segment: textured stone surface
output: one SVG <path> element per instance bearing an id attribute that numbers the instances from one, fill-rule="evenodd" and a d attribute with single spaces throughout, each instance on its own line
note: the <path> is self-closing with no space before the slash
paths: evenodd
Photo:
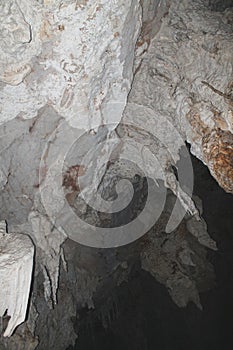
<path id="1" fill-rule="evenodd" d="M 33 1 L 10 1 L 0 3 L 1 66 L 0 71 L 0 136 L 1 148 L 0 157 L 1 219 L 7 219 L 10 230 L 18 233 L 25 232 L 31 236 L 36 246 L 36 263 L 34 278 L 42 282 L 40 288 L 51 308 L 56 302 L 60 259 L 65 264 L 61 245 L 66 238 L 65 232 L 54 230 L 53 224 L 45 211 L 40 197 L 41 183 L 49 168 L 56 171 L 56 162 L 50 159 L 68 143 L 72 130 L 68 130 L 68 125 L 91 133 L 94 140 L 96 131 L 100 125 L 106 123 L 111 131 L 120 121 L 133 76 L 134 49 L 141 25 L 141 8 L 139 2 L 130 0 L 113 2 L 105 1 Z M 30 342 L 33 349 L 39 343 L 34 335 L 33 314 L 31 305 L 28 323 L 20 328 L 5 345 L 7 348 L 24 349 L 26 340 Z M 82 278 L 83 273 L 80 269 L 79 297 L 83 304 L 92 304 L 92 295 L 96 287 L 95 276 L 89 282 L 89 277 Z M 51 154 L 45 150 L 56 140 L 56 133 L 64 129 L 68 131 L 63 138 L 59 138 Z M 76 334 L 63 334 L 62 350 L 72 342 Z M 51 313 L 51 323 L 63 310 L 63 303 L 58 311 Z M 42 341 L 42 348 L 46 348 L 45 330 L 42 326 L 45 345 Z M 55 347 L 57 331 L 51 341 Z"/>
<path id="2" fill-rule="evenodd" d="M 21 1 L 20 8 L 16 1 L 7 1 L 6 5 L 2 3 L 1 19 L 2 27 L 1 34 L 3 38 L 2 43 L 5 54 L 1 55 L 2 65 L 4 69 L 2 80 L 7 84 L 2 86 L 1 97 L 1 123 L 14 118 L 19 115 L 23 118 L 32 118 L 36 116 L 39 109 L 46 105 L 50 105 L 63 117 L 83 128 L 97 127 L 103 122 L 119 121 L 130 86 L 132 75 L 132 63 L 134 55 L 134 47 L 140 26 L 139 15 L 139 2 L 126 1 L 112 4 L 107 1 L 87 1 L 80 3 L 76 1 L 54 2 L 45 2 L 44 6 L 35 1 Z M 108 110 L 110 102 L 118 101 L 118 108 L 110 111 Z M 17 85 L 13 87 L 8 84 Z M 7 22 L 7 27 L 3 24 Z"/>
<path id="3" fill-rule="evenodd" d="M 62 246 L 69 232 L 56 227 L 56 219 L 62 217 L 65 203 L 96 226 L 107 220 L 107 215 L 90 209 L 84 202 L 77 200 L 80 189 L 76 179 L 85 175 L 84 188 L 89 196 L 97 186 L 107 199 L 115 199 L 116 178 L 132 179 L 135 174 L 162 181 L 179 199 L 172 211 L 171 206 L 163 219 L 152 230 L 141 255 L 142 266 L 167 287 L 174 302 L 183 307 L 191 300 L 201 307 L 199 298 L 205 266 L 212 276 L 212 267 L 207 263 L 205 246 L 215 250 L 215 244 L 208 235 L 205 223 L 200 217 L 197 202 L 192 200 L 192 170 L 187 160 L 187 169 L 175 171 L 186 141 L 191 144 L 191 151 L 209 167 L 211 173 L 226 191 L 233 192 L 233 161 L 232 56 L 233 49 L 232 22 L 232 8 L 219 2 L 203 0 L 144 1 L 70 0 L 23 0 L 19 1 L 0 1 L 0 112 L 0 193 L 1 219 L 7 219 L 11 232 L 30 234 L 36 247 L 35 283 L 28 320 L 6 344 L 6 348 L 23 350 L 28 343 L 33 350 L 38 344 L 37 334 L 41 335 L 39 349 L 43 350 L 47 347 L 58 349 L 58 339 L 61 349 L 73 343 L 77 335 L 72 328 L 71 317 L 78 317 L 76 308 L 94 307 L 93 296 L 102 285 L 101 276 L 114 275 L 113 279 L 117 285 L 127 278 L 128 271 L 125 259 L 118 259 L 117 252 L 102 254 L 102 260 L 93 256 L 93 250 L 78 252 L 77 261 L 72 253 L 73 264 L 67 272 Z M 138 166 L 130 168 L 126 161 L 108 165 L 109 155 L 114 156 L 113 149 L 117 155 L 126 156 Z M 89 151 L 98 156 L 83 167 L 80 160 Z M 60 263 L 63 277 L 70 289 L 58 281 Z M 111 223 L 116 223 L 123 218 L 113 215 Z M 107 306 L 103 313 L 104 323 L 108 315 Z M 105 140 L 118 140 L 109 146 Z M 51 210 L 46 212 L 45 199 Z M 61 160 L 66 162 L 61 172 Z M 173 206 L 176 198 L 170 194 Z M 186 216 L 183 222 L 186 211 L 194 217 Z M 81 142 L 76 145 L 75 140 L 80 138 Z M 187 149 L 183 155 L 188 159 Z M 65 300 L 68 306 L 64 313 Z M 132 254 L 138 254 L 136 247 Z M 98 128 L 106 123 L 106 128 Z M 56 304 L 58 286 L 58 306 Z M 52 330 L 49 338 L 48 328 Z"/>
<path id="4" fill-rule="evenodd" d="M 56 129 L 62 129 L 62 122 L 67 119 L 67 124 L 88 131 L 96 129 L 102 124 L 107 123 L 110 129 L 116 127 L 111 125 L 120 121 L 133 76 L 134 48 L 141 24 L 140 19 L 141 9 L 138 1 L 124 1 L 112 3 L 105 1 L 49 1 L 39 2 L 31 0 L 18 3 L 14 1 L 1 2 L 1 23 L 0 34 L 2 38 L 1 71 L 2 83 L 0 87 L 1 99 L 0 103 L 1 115 L 0 119 L 1 149 L 1 157 L 0 176 L 2 217 L 7 218 L 9 225 L 23 225 L 27 223 L 29 213 L 32 226 L 28 230 L 42 256 L 42 264 L 48 271 L 47 284 L 52 283 L 52 294 L 55 301 L 58 273 L 60 246 L 66 236 L 58 232 L 54 241 L 50 232 L 51 228 L 40 200 L 40 182 L 50 167 L 56 170 L 56 164 L 50 164 L 50 155 L 42 154 L 50 141 L 49 137 L 54 134 L 56 140 Z M 69 138 L 72 130 L 56 144 L 58 151 Z"/>
<path id="5" fill-rule="evenodd" d="M 0 222 L 0 289 L 1 293 L 0 302 L 0 316 L 2 317 L 6 311 L 10 319 L 4 333 L 4 337 L 10 337 L 14 331 L 16 327 L 24 321 L 26 317 L 26 313 L 28 305 L 29 295 L 31 284 L 34 255 L 34 247 L 29 237 L 25 235 L 10 234 L 6 233 L 6 223 L 3 221 Z"/>
<path id="6" fill-rule="evenodd" d="M 41 45 L 40 39 L 39 41 L 41 21 L 41 12 L 37 2 L 35 1 L 29 3 L 24 0 L 19 3 L 14 0 L 5 1 L 1 1 L 0 6 L 0 15 L 1 23 L 0 27 L 1 47 L 1 55 L 0 60 L 1 64 L 0 73 L 0 78 L 2 82 L 15 86 L 21 83 L 27 75 L 31 72 L 32 68 L 31 59 L 40 53 Z M 6 120 L 10 118 L 10 116 L 5 116 Z"/>
<path id="7" fill-rule="evenodd" d="M 208 261 L 206 251 L 203 246 L 216 250 L 216 243 L 208 236 L 207 228 L 204 221 L 198 221 L 192 217 L 188 217 L 170 234 L 165 234 L 164 229 L 169 218 L 175 199 L 174 195 L 169 193 L 166 206 L 163 214 L 149 234 L 145 245 L 142 250 L 141 254 L 142 268 L 151 273 L 158 281 L 166 286 L 174 302 L 180 307 L 185 307 L 190 301 L 196 304 L 201 310 L 202 306 L 199 297 L 199 293 L 209 288 L 213 285 L 214 275 L 213 267 Z M 202 278 L 205 274 L 206 278 Z"/>
<path id="8" fill-rule="evenodd" d="M 144 40 L 145 44 L 150 37 L 150 45 L 142 52 L 137 52 L 137 62 L 142 58 L 140 68 L 135 76 L 133 86 L 130 94 L 129 101 L 151 108 L 154 112 L 158 121 L 164 119 L 170 122 L 174 129 L 166 133 L 167 141 L 165 145 L 170 150 L 177 154 L 180 146 L 175 135 L 179 133 L 181 139 L 186 140 L 191 144 L 191 151 L 208 166 L 212 174 L 223 188 L 228 192 L 233 192 L 232 163 L 233 130 L 232 107 L 232 54 L 233 48 L 232 17 L 232 9 L 228 3 L 220 13 L 217 6 L 212 5 L 207 1 L 196 0 L 194 1 L 170 1 L 170 6 L 163 19 L 159 30 L 156 34 L 151 30 Z M 141 128 L 146 124 L 149 117 L 141 118 Z M 124 121 L 130 120 L 126 114 Z M 148 122 L 148 127 L 151 127 L 151 122 Z"/>

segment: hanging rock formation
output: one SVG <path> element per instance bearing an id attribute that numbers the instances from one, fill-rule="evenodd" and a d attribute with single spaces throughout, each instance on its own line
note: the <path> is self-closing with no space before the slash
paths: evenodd
<path id="1" fill-rule="evenodd" d="M 95 308 L 95 298 L 102 288 L 111 294 L 114 287 L 126 281 L 137 262 L 167 288 L 172 299 L 179 307 L 185 307 L 191 300 L 201 309 L 199 294 L 212 284 L 213 269 L 206 256 L 206 248 L 216 249 L 215 242 L 209 237 L 198 198 L 192 199 L 193 181 L 192 166 L 186 144 L 192 145 L 190 151 L 208 167 L 212 175 L 226 192 L 233 193 L 233 82 L 232 63 L 233 41 L 233 9 L 229 1 L 185 0 L 21 0 L 9 0 L 0 2 L 0 219 L 7 221 L 10 234 L 0 233 L 0 316 L 4 316 L 2 329 L 9 338 L 0 339 L 5 349 L 64 349 L 75 342 L 77 336 L 71 320 L 78 319 L 80 310 Z M 139 217 L 132 229 L 126 219 L 133 221 L 147 192 L 152 205 L 146 214 Z M 113 209 L 117 194 L 121 194 L 118 204 L 126 203 L 126 211 L 119 215 Z M 120 223 L 127 228 L 120 228 L 118 237 L 109 242 L 107 235 Z M 112 320 L 106 308 L 101 312 L 105 325 Z M 119 248 L 102 250 L 132 243 L 127 251 Z M 150 180 L 154 180 L 156 191 L 150 193 Z M 88 236 L 88 229 L 91 225 L 97 234 Z M 203 271 L 208 271 L 209 281 L 203 281 Z M 83 225 L 77 226 L 76 217 L 82 218 Z M 33 279 L 31 298 L 29 294 L 32 271 Z M 30 237 L 34 244 L 36 253 L 33 266 L 33 246 Z M 27 320 L 14 331 L 25 319 L 28 304 L 29 308 Z M 6 326 L 5 310 L 11 321 Z M 148 231 L 148 236 L 134 242 Z M 127 206 L 130 199 L 134 203 L 132 208 Z M 148 181 L 147 191 L 144 183 L 145 177 Z M 136 194 L 131 196 L 132 188 Z M 89 245 L 83 247 L 77 243 Z"/>

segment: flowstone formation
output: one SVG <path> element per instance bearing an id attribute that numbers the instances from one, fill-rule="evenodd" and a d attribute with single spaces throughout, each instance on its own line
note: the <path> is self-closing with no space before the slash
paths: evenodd
<path id="1" fill-rule="evenodd" d="M 15 240 L 25 242 L 26 251 L 15 252 L 15 258 L 19 253 L 21 265 L 28 256 L 28 262 L 23 265 L 26 281 L 20 279 L 16 285 L 26 287 L 21 294 L 23 308 L 18 320 L 14 316 L 19 304 L 17 300 L 1 298 L 0 307 L 5 335 L 11 335 L 17 325 L 24 321 L 26 309 L 29 304 L 27 321 L 19 326 L 10 338 L 1 337 L 0 344 L 10 350 L 63 349 L 75 343 L 79 331 L 73 326 L 78 323 L 83 309 L 94 309 L 103 290 L 114 298 L 114 288 L 127 280 L 132 270 L 142 267 L 167 288 L 172 299 L 179 307 L 184 307 L 191 301 L 201 308 L 199 293 L 212 286 L 213 268 L 207 259 L 207 249 L 216 250 L 215 242 L 209 237 L 198 198 L 192 198 L 193 180 L 192 166 L 186 144 L 191 144 L 191 152 L 207 165 L 212 175 L 227 192 L 233 193 L 233 144 L 232 63 L 233 41 L 232 24 L 233 10 L 229 1 L 222 2 L 202 0 L 120 0 L 116 1 L 98 0 L 21 0 L 0 1 L 0 35 L 1 39 L 0 76 L 0 220 L 7 220 L 10 235 L 5 234 L 0 237 L 0 244 L 6 241 L 14 250 Z M 22 274 L 16 268 L 11 276 L 1 263 L 5 255 L 0 252 L 1 282 L 12 292 L 11 283 Z M 106 327 L 111 320 L 108 309 L 115 310 L 110 300 L 97 316 Z M 30 277 L 32 272 L 33 248 L 31 241 L 25 234 L 31 237 L 36 249 L 31 298 L 29 298 Z M 127 226 L 146 206 L 148 196 L 151 208 L 132 226 Z M 120 236 L 109 242 L 107 235 L 119 226 Z M 87 235 L 87 224 L 93 226 L 96 233 L 102 232 L 102 236 Z M 6 309 L 11 318 L 6 329 Z M 84 222 L 84 226 L 77 225 L 76 216 Z M 151 192 L 150 182 L 154 182 L 155 192 Z M 116 248 L 130 242 L 130 246 Z M 147 232 L 146 236 L 134 242 Z"/>
<path id="2" fill-rule="evenodd" d="M 144 26 L 137 44 L 136 57 L 135 76 L 128 102 L 140 104 L 140 108 L 147 107 L 154 111 L 156 122 L 166 120 L 168 126 L 166 132 L 165 152 L 171 149 L 177 155 L 181 145 L 175 136 L 177 131 L 183 140 L 191 144 L 191 152 L 208 166 L 211 173 L 225 191 L 233 193 L 233 84 L 232 60 L 233 44 L 233 12 L 232 3 L 225 1 L 221 2 L 196 0 L 192 1 L 168 1 L 169 10 L 165 8 L 160 29 L 154 32 L 149 25 L 156 15 L 161 16 L 161 1 L 153 11 L 153 1 L 144 2 L 150 5 L 151 12 L 144 10 Z M 137 124 L 144 128 L 146 123 L 152 130 L 152 134 L 156 126 L 152 127 L 150 115 L 149 119 L 141 117 Z M 131 118 L 126 114 L 123 120 L 125 124 L 137 115 L 137 107 L 130 111 Z"/>
<path id="3" fill-rule="evenodd" d="M 0 305 L 0 318 L 6 314 L 10 319 L 4 332 L 4 337 L 10 337 L 18 325 L 25 321 L 31 284 L 33 264 L 34 254 L 34 247 L 29 237 L 23 234 L 6 233 L 6 223 L 3 221 L 0 222 L 0 288 L 1 292 Z"/>
<path id="4" fill-rule="evenodd" d="M 133 78 L 133 65 L 135 44 L 141 27 L 141 7 L 139 1 L 81 1 L 77 0 L 59 1 L 20 1 L 11 0 L 0 2 L 1 22 L 0 28 L 1 46 L 0 89 L 1 100 L 0 135 L 1 151 L 0 180 L 1 196 L 0 194 L 1 219 L 7 219 L 9 231 L 19 233 L 23 232 L 30 235 L 36 247 L 36 255 L 34 271 L 34 289 L 37 279 L 41 287 L 41 291 L 47 302 L 48 307 L 52 308 L 57 303 L 57 292 L 60 261 L 66 266 L 61 245 L 67 238 L 67 234 L 61 227 L 57 227 L 52 215 L 46 211 L 41 195 L 47 193 L 47 180 L 52 171 L 51 184 L 55 183 L 58 161 L 57 152 L 65 148 L 75 133 L 76 138 L 83 133 L 87 133 L 89 142 L 99 143 L 97 132 L 100 125 L 107 124 L 107 135 L 114 129 L 121 119 Z M 28 323 L 18 328 L 17 332 L 8 340 L 3 340 L 5 345 L 10 349 L 29 347 L 27 340 L 36 347 L 38 342 L 35 333 L 35 322 L 38 317 L 37 309 L 33 303 L 34 295 L 32 291 L 32 302 L 29 309 Z M 66 197 L 56 199 L 49 197 L 55 210 L 66 203 Z M 64 343 L 59 345 L 63 348 L 73 342 L 76 335 L 63 334 Z M 96 161 L 104 164 L 106 157 L 106 147 L 104 143 Z M 91 305 L 92 287 L 83 298 Z M 88 143 L 84 143 L 80 150 L 85 154 Z M 80 278 L 81 290 L 84 279 Z M 54 143 L 55 149 L 49 150 Z M 92 185 L 98 185 L 94 180 Z M 58 349 L 58 343 L 53 345 Z"/>

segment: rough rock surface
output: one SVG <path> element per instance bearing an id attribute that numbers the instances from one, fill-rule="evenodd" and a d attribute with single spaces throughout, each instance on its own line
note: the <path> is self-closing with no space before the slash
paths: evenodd
<path id="1" fill-rule="evenodd" d="M 174 302 L 180 307 L 185 307 L 191 301 L 196 304 L 199 308 L 202 308 L 199 297 L 199 292 L 206 290 L 213 284 L 214 276 L 213 266 L 207 261 L 206 251 L 203 246 L 207 246 L 211 249 L 216 249 L 216 245 L 209 237 L 204 221 L 197 221 L 195 218 L 187 216 L 178 227 L 176 230 L 169 234 L 164 233 L 164 229 L 171 213 L 176 198 L 170 192 L 167 198 L 167 202 L 163 214 L 159 220 L 148 235 L 146 243 L 142 250 L 141 254 L 142 268 L 151 273 L 158 281 L 166 286 Z M 203 274 L 209 277 L 203 278 Z"/>
<path id="2" fill-rule="evenodd" d="M 151 28 L 142 34 L 137 44 L 136 73 L 128 101 L 144 107 L 149 107 L 154 111 L 156 120 L 166 120 L 174 128 L 166 133 L 167 140 L 165 146 L 178 155 L 180 145 L 175 133 L 180 134 L 180 140 L 186 141 L 191 144 L 191 152 L 205 163 L 209 168 L 211 173 L 222 187 L 228 192 L 233 193 L 233 104 L 232 83 L 233 79 L 232 64 L 233 40 L 233 7 L 229 2 L 223 1 L 222 5 L 217 6 L 215 1 L 197 0 L 193 1 L 169 1 L 169 10 L 165 11 L 159 31 L 155 34 Z M 140 127 L 144 128 L 145 124 L 152 129 L 152 134 L 156 127 L 152 128 L 151 119 L 147 124 L 147 117 L 141 117 Z M 131 119 L 126 115 L 124 119 L 125 123 L 135 117 L 131 113 Z M 145 24 L 152 17 L 146 13 Z M 158 9 L 154 9 L 154 14 L 159 13 Z M 138 114 L 136 109 L 133 114 Z M 143 46 L 143 51 L 139 48 Z"/>
<path id="3" fill-rule="evenodd" d="M 1 27 L 0 32 L 2 49 L 1 60 L 1 116 L 0 120 L 1 150 L 0 182 L 1 186 L 1 217 L 7 219 L 9 226 L 27 224 L 29 213 L 31 226 L 25 228 L 32 237 L 41 257 L 41 265 L 45 270 L 47 300 L 51 294 L 55 302 L 59 264 L 60 246 L 67 236 L 59 232 L 51 234 L 52 225 L 48 221 L 39 197 L 40 181 L 50 164 L 44 157 L 41 169 L 40 163 L 44 149 L 49 141 L 49 136 L 55 133 L 65 119 L 69 125 L 88 131 L 96 128 L 103 123 L 119 122 L 131 84 L 133 73 L 134 48 L 141 23 L 139 1 L 124 1 L 112 3 L 105 1 L 23 1 L 19 3 L 14 1 L 1 2 Z M 119 102 L 111 110 L 114 101 Z M 62 147 L 63 139 L 58 146 Z M 52 284 L 50 292 L 48 285 Z"/>
<path id="4" fill-rule="evenodd" d="M 4 332 L 4 337 L 10 337 L 18 325 L 25 321 L 31 284 L 34 255 L 34 247 L 32 242 L 28 236 L 21 234 L 6 233 L 6 223 L 3 221 L 0 222 L 0 289 L 1 293 L 0 304 L 0 318 L 6 314 L 10 319 Z"/>
<path id="5" fill-rule="evenodd" d="M 54 223 L 46 212 L 40 197 L 41 186 L 45 176 L 51 169 L 56 171 L 56 160 L 52 158 L 68 143 L 74 129 L 78 128 L 84 132 L 90 133 L 88 140 L 98 141 L 95 134 L 101 124 L 108 124 L 107 134 L 119 123 L 131 85 L 133 74 L 134 49 L 141 25 L 141 9 L 139 1 L 119 1 L 115 2 L 90 0 L 44 1 L 31 0 L 18 2 L 14 0 L 0 2 L 1 23 L 0 27 L 1 47 L 0 88 L 0 135 L 1 149 L 0 182 L 1 194 L 0 198 L 1 218 L 7 220 L 10 231 L 19 233 L 24 232 L 31 236 L 36 246 L 36 264 L 34 272 L 34 279 L 43 282 L 40 286 L 50 307 L 56 303 L 60 258 L 65 263 L 61 246 L 67 236 L 64 231 L 54 229 Z M 38 314 L 32 303 L 27 324 L 20 327 L 13 337 L 5 341 L 5 347 L 23 349 L 27 338 L 32 340 L 32 349 L 39 343 L 34 335 L 33 319 Z M 90 305 L 93 291 L 90 287 L 88 292 L 80 271 L 80 289 L 84 288 L 82 299 Z M 69 337 L 68 332 L 63 338 L 64 343 L 62 349 L 75 339 L 73 334 Z M 53 142 L 55 146 L 52 154 L 46 151 Z M 59 138 L 61 130 L 69 130 L 63 138 Z M 99 155 L 99 162 L 104 154 L 104 147 Z M 89 144 L 84 142 L 84 151 Z M 61 303 L 60 312 L 64 312 Z"/>
<path id="6" fill-rule="evenodd" d="M 167 287 L 174 302 L 183 307 L 191 300 L 200 307 L 199 292 L 210 284 L 203 277 L 205 270 L 212 276 L 212 267 L 207 263 L 205 246 L 215 250 L 215 245 L 208 235 L 205 223 L 199 216 L 198 205 L 192 199 L 192 170 L 186 150 L 183 154 L 186 160 L 184 168 L 177 165 L 186 141 L 191 144 L 191 151 L 209 167 L 211 173 L 226 191 L 233 193 L 233 161 L 232 54 L 233 50 L 232 9 L 227 1 L 187 0 L 126 0 L 110 1 L 104 0 L 21 0 L 0 1 L 0 112 L 0 219 L 7 220 L 10 232 L 23 233 L 30 235 L 36 247 L 33 293 L 27 322 L 19 327 L 13 336 L 3 341 L 5 348 L 12 350 L 56 348 L 61 350 L 74 342 L 77 335 L 72 326 L 72 318 L 78 319 L 81 309 L 95 307 L 93 296 L 104 288 L 108 291 L 126 280 L 134 261 L 140 259 L 143 267 Z M 64 206 L 68 205 L 88 221 L 97 226 L 110 221 L 107 214 L 92 210 L 81 200 L 76 200 L 81 190 L 76 180 L 84 175 L 83 186 L 89 196 L 98 187 L 106 199 L 115 199 L 116 178 L 132 178 L 135 174 L 141 178 L 145 175 L 149 178 L 159 180 L 177 196 L 178 200 L 169 192 L 170 203 L 162 217 L 151 230 L 142 246 L 136 244 L 131 251 L 119 256 L 119 250 L 103 252 L 77 246 L 66 240 L 68 232 L 57 224 L 57 217 L 62 217 Z M 109 163 L 109 153 L 113 159 L 120 155 L 138 166 L 130 168 L 127 162 Z M 92 159 L 83 166 L 81 160 L 90 149 Z M 103 323 L 108 323 L 108 305 L 102 312 Z M 125 218 L 112 215 L 110 222 L 115 225 Z M 125 215 L 131 218 L 131 213 L 126 211 Z M 192 217 L 185 215 L 187 210 Z"/>

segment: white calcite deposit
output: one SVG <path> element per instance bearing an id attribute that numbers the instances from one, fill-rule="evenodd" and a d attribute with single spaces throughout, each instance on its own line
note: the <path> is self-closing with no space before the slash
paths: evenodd
<path id="1" fill-rule="evenodd" d="M 30 238 L 23 234 L 6 233 L 6 223 L 3 221 L 0 222 L 0 316 L 4 316 L 6 312 L 10 319 L 4 333 L 5 338 L 11 336 L 17 326 L 25 320 L 28 304 L 32 275 L 34 252 L 34 247 Z"/>
<path id="2" fill-rule="evenodd" d="M 54 208 L 62 208 L 63 199 L 56 202 L 42 182 L 45 176 L 57 169 L 58 156 L 64 145 L 72 139 L 72 129 L 68 130 L 63 138 L 58 136 L 65 120 L 70 126 L 95 134 L 100 125 L 107 124 L 110 132 L 120 122 L 132 81 L 133 73 L 134 50 L 141 26 L 141 8 L 139 0 L 123 0 L 111 2 L 105 0 L 78 1 L 46 1 L 24 0 L 20 2 L 10 0 L 6 2 L 0 2 L 0 35 L 1 39 L 0 98 L 0 140 L 1 146 L 0 179 L 2 216 L 7 218 L 10 226 L 24 228 L 32 238 L 37 248 L 39 258 L 39 264 L 44 272 L 45 280 L 44 286 L 46 299 L 56 301 L 61 246 L 67 235 L 53 230 L 53 222 L 47 216 L 38 198 L 43 185 Z M 104 145 L 98 161 L 103 164 L 106 159 Z M 54 148 L 50 153 L 50 145 L 57 139 Z M 11 209 L 14 214 L 9 216 Z M 55 177 L 50 180 L 55 183 Z M 97 185 L 93 180 L 93 186 Z M 20 140 L 18 145 L 16 139 Z"/>
<path id="3" fill-rule="evenodd" d="M 0 237 L 0 317 L 6 313 L 11 317 L 4 334 L 9 337 L 17 326 L 25 320 L 30 288 L 34 248 L 30 236 L 36 248 L 35 280 L 42 278 L 41 289 L 49 306 L 56 305 L 61 260 L 65 263 L 62 244 L 70 237 L 69 226 L 76 233 L 77 225 L 67 218 L 64 208 L 76 207 L 85 216 L 90 216 L 94 228 L 100 220 L 98 213 L 88 210 L 86 203 L 75 201 L 81 190 L 88 200 L 97 188 L 102 188 L 108 198 L 114 170 L 120 178 L 133 178 L 135 174 L 162 181 L 176 196 L 175 206 L 166 224 L 166 235 L 170 234 L 169 243 L 163 250 L 158 239 L 154 231 L 147 251 L 141 254 L 142 266 L 168 288 L 174 301 L 182 308 L 191 300 L 200 306 L 197 284 L 182 272 L 182 264 L 192 266 L 192 246 L 174 233 L 186 213 L 190 215 L 187 227 L 196 243 L 215 249 L 215 243 L 209 238 L 205 223 L 200 219 L 198 210 L 192 199 L 193 174 L 188 150 L 184 148 L 187 141 L 191 146 L 191 152 L 209 167 L 211 173 L 227 192 L 233 192 L 233 164 L 232 55 L 233 49 L 232 8 L 212 9 L 208 0 L 57 0 L 0 0 L 0 196 L 1 220 L 6 219 L 11 233 L 7 235 L 3 224 Z M 92 297 L 97 288 L 102 270 L 90 277 L 92 256 L 87 254 L 87 258 L 77 276 L 80 304 L 94 307 Z M 180 257 L 182 263 L 177 275 L 173 276 L 171 262 L 175 260 L 180 247 L 184 250 Z M 119 156 L 135 163 L 130 169 L 127 162 L 115 162 L 115 168 L 110 161 Z M 184 168 L 175 169 L 182 153 L 186 161 Z M 197 262 L 204 270 L 205 254 L 202 250 L 203 259 Z M 159 250 L 160 265 L 156 262 L 155 249 Z M 81 160 L 87 153 L 86 162 L 84 167 Z M 69 345 L 69 339 L 64 338 L 64 346 Z M 74 314 L 73 301 L 68 305 Z M 84 178 L 82 184 L 78 183 L 78 177 Z M 76 336 L 72 329 L 72 343 Z M 85 235 L 79 226 L 79 235 Z M 56 313 L 55 317 L 58 321 L 62 318 Z M 62 226 L 66 219 L 69 225 Z M 187 292 L 182 295 L 183 286 Z"/>

